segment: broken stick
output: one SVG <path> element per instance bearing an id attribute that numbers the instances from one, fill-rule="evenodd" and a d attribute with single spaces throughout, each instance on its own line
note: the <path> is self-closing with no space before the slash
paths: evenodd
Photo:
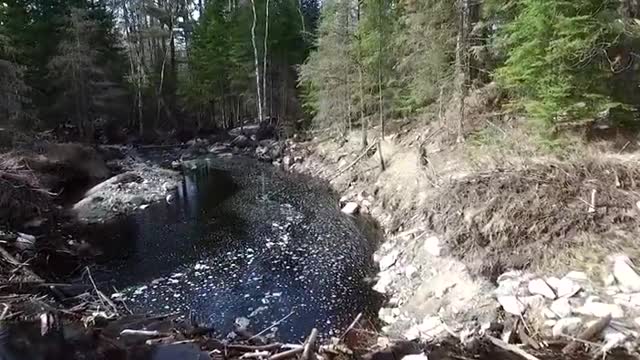
<path id="1" fill-rule="evenodd" d="M 351 168 L 357 164 L 371 149 L 379 143 L 379 139 L 378 139 L 367 147 L 354 161 L 342 169 L 339 170 L 333 175 L 329 178 L 329 181 L 332 181 L 343 173 Z"/>
<path id="2" fill-rule="evenodd" d="M 318 334 L 318 330 L 315 328 L 313 328 L 309 337 L 304 347 L 303 353 L 302 356 L 302 360 L 309 360 L 311 359 L 311 355 L 315 346 L 315 344 Z"/>
<path id="3" fill-rule="evenodd" d="M 275 354 L 270 357 L 269 356 L 269 360 L 283 360 L 292 357 L 296 356 L 298 354 L 303 352 L 303 348 L 301 346 L 300 348 L 296 348 L 279 353 Z"/>
<path id="4" fill-rule="evenodd" d="M 582 332 L 578 335 L 577 339 L 571 342 L 565 346 L 561 351 L 565 354 L 569 354 L 575 352 L 580 349 L 584 341 L 590 341 L 601 333 L 609 324 L 612 318 L 611 313 L 596 322 L 587 328 Z"/>
<path id="5" fill-rule="evenodd" d="M 525 351 L 514 345 L 509 344 L 497 338 L 490 336 L 486 336 L 494 345 L 503 349 L 509 351 L 522 357 L 528 360 L 538 360 L 540 359 L 530 354 Z"/>

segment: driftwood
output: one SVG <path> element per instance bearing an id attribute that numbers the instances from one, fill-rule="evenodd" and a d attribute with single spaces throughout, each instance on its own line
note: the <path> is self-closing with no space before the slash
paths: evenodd
<path id="1" fill-rule="evenodd" d="M 302 360 L 309 360 L 311 359 L 311 355 L 314 350 L 318 334 L 318 330 L 315 328 L 313 328 L 309 337 L 303 349 Z"/>
<path id="2" fill-rule="evenodd" d="M 486 336 L 487 339 L 496 346 L 505 350 L 511 352 L 520 356 L 528 360 L 540 360 L 540 359 L 528 353 L 517 346 L 507 343 L 497 338 L 490 336 Z"/>
<path id="3" fill-rule="evenodd" d="M 1 246 L 0 247 L 0 255 L 5 258 L 5 260 L 11 264 L 16 266 L 20 266 L 22 263 L 20 262 Z M 43 279 L 28 268 L 26 267 L 21 267 L 22 271 L 28 276 L 32 278 L 35 281 L 40 283 L 44 283 Z"/>
<path id="4" fill-rule="evenodd" d="M 342 169 L 338 170 L 335 174 L 331 176 L 328 180 L 331 181 L 338 177 L 345 172 L 357 164 L 371 149 L 379 143 L 379 139 L 369 145 L 354 161 Z M 383 169 L 384 171 L 384 166 Z"/>
<path id="5" fill-rule="evenodd" d="M 269 360 L 282 360 L 287 359 L 291 357 L 293 357 L 304 351 L 303 347 L 299 347 L 301 348 L 296 348 L 279 353 L 273 355 L 269 357 Z"/>
<path id="6" fill-rule="evenodd" d="M 354 320 L 344 332 L 340 339 L 342 340 L 358 323 L 362 317 L 363 315 L 363 313 L 359 313 Z"/>
<path id="7" fill-rule="evenodd" d="M 276 351 L 283 347 L 283 344 L 279 343 L 272 343 L 274 344 L 262 345 L 252 345 L 234 344 L 227 346 L 227 350 L 233 350 L 241 352 L 253 352 L 272 351 Z"/>
<path id="8" fill-rule="evenodd" d="M 565 346 L 562 350 L 563 354 L 568 354 L 573 353 L 580 349 L 584 341 L 588 341 L 591 340 L 600 334 L 609 324 L 612 318 L 611 314 L 610 314 L 600 319 L 599 320 L 579 334 L 577 338 Z"/>
<path id="9" fill-rule="evenodd" d="M 541 347 L 539 343 L 532 338 L 527 332 L 525 327 L 523 323 L 517 328 L 517 332 L 520 339 L 523 344 L 531 347 L 535 349 L 536 350 L 540 350 Z"/>

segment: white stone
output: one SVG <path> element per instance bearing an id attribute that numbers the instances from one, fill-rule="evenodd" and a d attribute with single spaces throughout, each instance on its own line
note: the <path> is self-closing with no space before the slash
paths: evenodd
<path id="1" fill-rule="evenodd" d="M 545 300 L 543 296 L 539 295 L 532 295 L 530 296 L 518 297 L 519 301 L 524 304 L 527 309 L 541 309 L 543 308 L 545 304 Z"/>
<path id="2" fill-rule="evenodd" d="M 634 322 L 639 328 L 640 326 L 640 317 L 636 317 L 634 320 Z"/>
<path id="3" fill-rule="evenodd" d="M 557 293 L 560 283 L 560 279 L 556 277 L 549 277 L 547 278 L 546 279 L 546 283 Z"/>
<path id="4" fill-rule="evenodd" d="M 521 281 L 518 279 L 506 278 L 498 283 L 498 287 L 493 292 L 498 296 L 511 296 L 522 295 L 520 289 L 521 285 Z"/>
<path id="5" fill-rule="evenodd" d="M 549 319 L 547 320 L 545 320 L 543 324 L 544 327 L 552 327 L 556 325 L 558 321 L 559 320 Z"/>
<path id="6" fill-rule="evenodd" d="M 392 273 L 388 271 L 383 271 L 378 274 L 379 279 L 378 279 L 377 283 L 373 286 L 373 290 L 380 293 L 384 294 L 388 291 L 388 287 L 392 282 Z"/>
<path id="7" fill-rule="evenodd" d="M 604 282 L 605 286 L 610 287 L 615 285 L 616 280 L 614 275 L 613 274 L 609 274 L 604 278 Z"/>
<path id="8" fill-rule="evenodd" d="M 394 313 L 392 308 L 381 308 L 379 311 L 378 316 L 382 321 L 388 324 L 393 324 L 397 321 L 397 317 Z"/>
<path id="9" fill-rule="evenodd" d="M 423 245 L 426 252 L 433 256 L 437 257 L 441 255 L 442 253 L 442 246 L 438 237 L 434 236 L 433 236 L 426 238 Z"/>
<path id="10" fill-rule="evenodd" d="M 388 269 L 395 264 L 400 252 L 398 250 L 394 250 L 389 253 L 381 258 L 379 263 L 380 269 L 380 270 L 384 271 Z"/>
<path id="11" fill-rule="evenodd" d="M 529 281 L 528 285 L 528 289 L 531 294 L 541 295 L 549 299 L 555 299 L 556 295 L 552 288 L 548 285 L 544 279 L 539 278 Z"/>
<path id="12" fill-rule="evenodd" d="M 247 318 L 243 317 L 239 317 L 235 319 L 235 324 L 238 328 L 243 329 L 245 329 L 250 325 L 251 321 Z"/>
<path id="13" fill-rule="evenodd" d="M 343 213 L 347 214 L 352 215 L 357 213 L 359 209 L 359 205 L 357 203 L 353 202 L 347 202 L 343 207 L 341 210 Z"/>
<path id="14" fill-rule="evenodd" d="M 418 326 L 420 331 L 422 335 L 426 335 L 429 338 L 433 338 L 438 336 L 446 331 L 445 325 L 440 319 L 440 317 L 436 316 L 426 316 L 423 320 L 423 322 Z"/>
<path id="15" fill-rule="evenodd" d="M 567 278 L 571 279 L 575 281 L 584 281 L 588 282 L 589 280 L 588 276 L 586 273 L 578 271 L 571 271 L 565 275 L 565 278 Z"/>
<path id="16" fill-rule="evenodd" d="M 419 354 L 416 354 L 406 355 L 400 360 L 429 360 L 429 358 L 423 353 Z"/>
<path id="17" fill-rule="evenodd" d="M 621 346 L 627 338 L 627 335 L 611 327 L 606 327 L 602 333 L 602 336 L 604 339 L 605 344 L 603 346 L 601 350 L 603 352 L 607 352 L 613 349 Z"/>
<path id="18" fill-rule="evenodd" d="M 636 292 L 640 291 L 640 275 L 636 271 L 634 265 L 631 261 L 628 256 L 624 255 L 617 255 L 614 259 L 613 274 L 615 278 L 619 284 L 622 290 L 626 292 Z"/>
<path id="19" fill-rule="evenodd" d="M 414 266 L 412 265 L 408 265 L 404 270 L 405 276 L 409 279 L 411 279 L 418 269 Z"/>
<path id="20" fill-rule="evenodd" d="M 566 298 L 560 298 L 551 303 L 550 308 L 551 311 L 561 318 L 565 318 L 571 315 L 572 311 L 572 309 L 568 299 Z"/>
<path id="21" fill-rule="evenodd" d="M 557 323 L 553 326 L 552 333 L 555 338 L 561 335 L 568 335 L 572 336 L 577 334 L 580 330 L 582 326 L 582 319 L 578 317 L 569 317 L 571 318 L 566 318 L 558 320 Z"/>
<path id="22" fill-rule="evenodd" d="M 515 315 L 521 315 L 526 309 L 526 305 L 521 302 L 516 296 L 498 296 L 497 299 L 499 303 L 506 312 Z"/>
<path id="23" fill-rule="evenodd" d="M 499 283 L 504 281 L 508 279 L 521 279 L 524 274 L 524 272 L 520 270 L 511 270 L 504 273 L 499 276 L 498 277 L 496 281 Z"/>
<path id="24" fill-rule="evenodd" d="M 624 312 L 621 306 L 616 304 L 611 304 L 599 302 L 592 301 L 590 302 L 586 302 L 583 306 L 576 309 L 575 310 L 576 313 L 598 317 L 604 317 L 611 314 L 612 318 L 621 318 L 624 316 Z"/>
<path id="25" fill-rule="evenodd" d="M 559 280 L 557 284 L 556 293 L 558 297 L 571 297 L 577 294 L 581 290 L 581 286 L 571 279 L 566 277 Z"/>
<path id="26" fill-rule="evenodd" d="M 550 308 L 544 307 L 542 310 L 542 315 L 547 319 L 556 319 L 560 316 L 559 315 L 552 311 Z"/>

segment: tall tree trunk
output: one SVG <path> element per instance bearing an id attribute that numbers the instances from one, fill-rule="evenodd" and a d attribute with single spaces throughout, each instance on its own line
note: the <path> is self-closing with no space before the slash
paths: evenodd
<path id="1" fill-rule="evenodd" d="M 364 150 L 368 145 L 367 133 L 368 131 L 368 122 L 365 116 L 365 105 L 364 94 L 363 73 L 362 66 L 358 65 L 359 82 L 360 94 L 360 118 L 362 130 L 362 149 Z"/>
<path id="2" fill-rule="evenodd" d="M 270 1 L 266 0 L 265 11 L 265 29 L 263 49 L 263 76 L 262 80 L 264 104 L 263 108 L 266 112 L 267 96 L 266 86 L 267 80 L 267 60 L 268 48 L 269 26 L 269 5 Z M 271 110 L 269 106 L 269 116 L 271 116 Z"/>
<path id="3" fill-rule="evenodd" d="M 255 31 L 257 23 L 257 18 L 255 0 L 251 0 L 252 5 L 253 19 L 251 30 L 251 36 L 253 48 L 254 56 L 254 61 L 256 81 L 257 101 L 257 108 L 259 121 L 262 122 L 263 121 L 263 117 L 262 100 L 261 91 L 260 72 L 258 58 L 258 54 L 256 42 L 256 35 Z"/>
<path id="4" fill-rule="evenodd" d="M 467 40 L 467 16 L 469 8 L 469 0 L 459 0 L 458 3 L 459 13 L 459 17 L 456 58 L 458 95 L 459 95 L 459 113 L 457 131 L 457 142 L 464 142 L 465 105 L 465 100 L 467 96 L 468 59 Z"/>

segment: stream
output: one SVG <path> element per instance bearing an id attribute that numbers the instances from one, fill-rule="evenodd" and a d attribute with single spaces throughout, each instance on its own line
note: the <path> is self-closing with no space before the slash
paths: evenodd
<path id="1" fill-rule="evenodd" d="M 140 313 L 173 313 L 190 314 L 222 335 L 229 333 L 237 323 L 257 332 L 285 319 L 268 332 L 283 341 L 297 341 L 302 339 L 316 326 L 324 336 L 340 334 L 360 312 L 376 314 L 378 301 L 367 281 L 375 272 L 372 256 L 376 244 L 365 236 L 353 220 L 339 211 L 335 195 L 324 185 L 307 177 L 286 173 L 254 160 L 234 157 L 225 159 L 212 158 L 199 160 L 194 170 L 188 171 L 173 200 L 156 204 L 111 224 L 90 227 L 88 236 L 103 252 L 99 266 L 93 270 L 93 276 L 104 288 L 115 289 L 131 310 Z"/>

